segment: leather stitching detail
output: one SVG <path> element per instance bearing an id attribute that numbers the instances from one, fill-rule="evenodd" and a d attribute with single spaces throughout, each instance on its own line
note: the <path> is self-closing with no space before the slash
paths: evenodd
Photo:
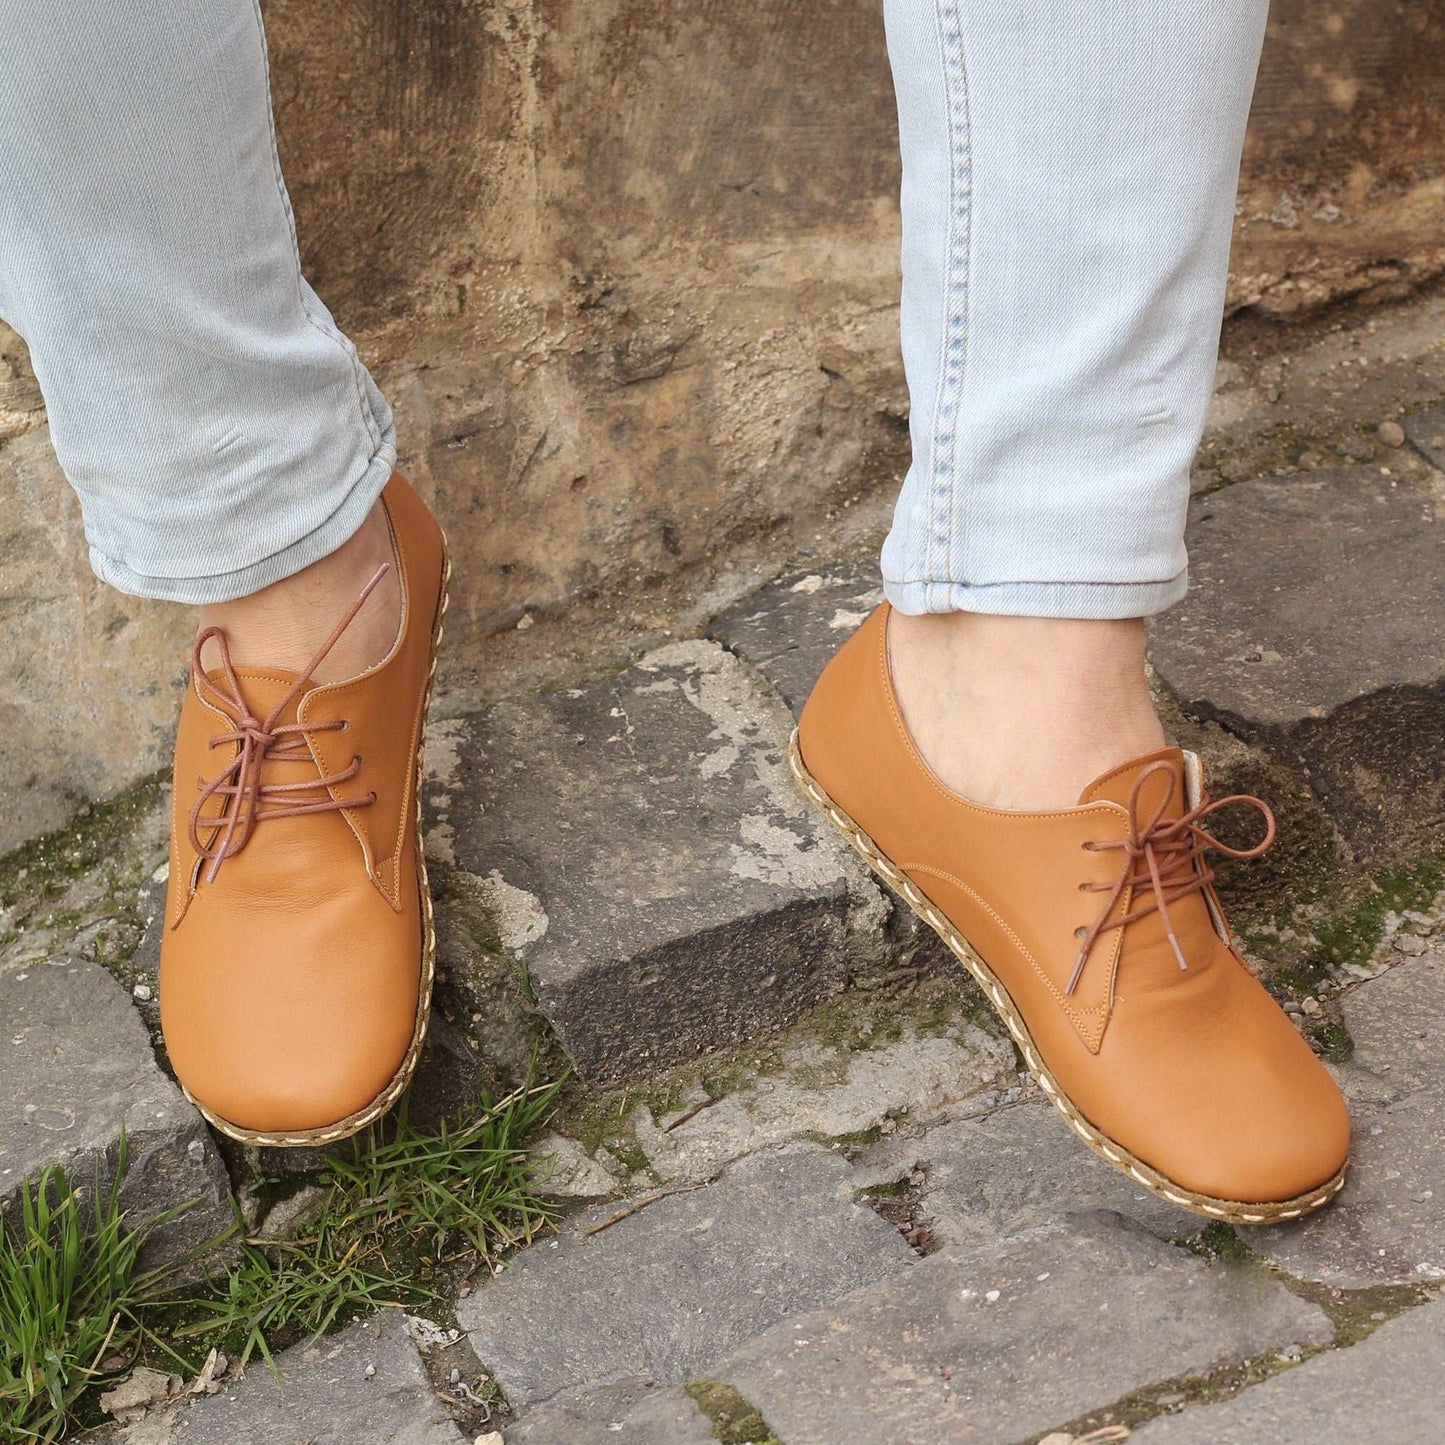
<path id="1" fill-rule="evenodd" d="M 401 618 L 396 640 L 385 658 L 357 678 L 316 688 L 306 694 L 298 708 L 298 720 L 306 724 L 310 705 L 318 697 L 343 702 L 351 692 L 367 684 L 402 655 L 411 628 L 410 573 L 404 544 L 392 518 L 390 508 L 383 497 L 383 506 L 398 566 L 398 589 L 400 594 Z M 366 822 L 352 809 L 342 809 L 342 815 L 361 846 L 368 876 L 394 911 L 401 911 L 401 865 L 408 819 L 413 800 L 414 767 L 409 770 L 404 785 L 396 832 L 385 871 L 390 875 L 384 879 L 376 865 L 374 848 Z M 414 758 L 418 747 L 425 707 L 422 700 L 414 717 L 410 737 L 410 756 Z M 308 731 L 305 739 L 319 769 L 325 771 L 315 740 Z M 343 704 L 335 710 L 340 713 L 346 712 Z"/>
<path id="2" fill-rule="evenodd" d="M 959 889 L 989 916 L 1014 945 L 1091 1050 L 1098 1053 L 1112 1007 L 1112 987 L 1109 996 L 1102 1004 L 1082 1005 L 1072 1002 L 1048 975 L 1032 952 L 1012 927 L 977 891 L 953 874 L 930 865 L 901 862 L 895 865 L 908 876 L 923 875 L 937 878 Z"/>

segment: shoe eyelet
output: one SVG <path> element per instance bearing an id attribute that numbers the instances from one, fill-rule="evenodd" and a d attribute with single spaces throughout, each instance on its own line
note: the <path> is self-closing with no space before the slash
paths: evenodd
<path id="1" fill-rule="evenodd" d="M 1088 930 L 1086 926 L 1079 926 L 1074 931 L 1074 936 L 1081 940 L 1087 936 Z"/>
<path id="2" fill-rule="evenodd" d="M 349 721 L 344 719 L 338 722 L 337 730 L 342 732 L 349 731 Z"/>

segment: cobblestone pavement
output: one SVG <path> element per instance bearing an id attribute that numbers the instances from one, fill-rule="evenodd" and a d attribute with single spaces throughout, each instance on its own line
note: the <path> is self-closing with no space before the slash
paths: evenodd
<path id="1" fill-rule="evenodd" d="M 933 1445 L 1133 1438 L 1156 1442 L 1401 1441 L 1438 1435 L 1438 1380 L 1445 1353 L 1445 1112 L 1445 525 L 1445 406 L 1362 418 L 1362 387 L 1344 339 L 1313 351 L 1279 389 L 1323 417 L 1300 454 L 1278 455 L 1257 409 L 1238 419 L 1235 454 L 1220 439 L 1190 516 L 1195 590 L 1155 628 L 1153 655 L 1161 702 L 1180 741 L 1204 752 L 1217 791 L 1261 791 L 1278 805 L 1284 840 L 1264 866 L 1225 880 L 1248 952 L 1349 1094 L 1358 1129 L 1352 1177 L 1335 1206 L 1299 1224 L 1236 1234 L 1172 1209 L 1089 1155 L 1036 1092 L 975 990 L 804 808 L 787 775 L 785 739 L 818 670 L 879 597 L 871 564 L 844 560 L 782 576 L 623 670 L 447 719 L 434 730 L 426 798 L 441 931 L 437 1021 L 417 1086 L 417 1112 L 433 1116 L 521 1074 L 538 1043 L 565 1048 L 579 1074 L 535 1149 L 566 1212 L 559 1227 L 428 1322 L 385 1312 L 294 1350 L 205 1396 L 135 1414 L 101 1433 L 125 1444 L 469 1440 L 436 1387 L 440 1339 L 504 1392 L 507 1406 L 479 1437 L 490 1445 L 693 1445 L 722 1439 L 824 1445 L 876 1438 Z M 44 847 L 0 860 L 0 1028 L 11 1086 L 0 1097 L 0 1208 L 46 1162 L 111 1169 L 124 1125 L 132 1152 L 126 1205 L 136 1219 L 194 1197 L 200 1206 L 153 1250 L 176 1253 L 205 1235 L 253 1168 L 299 1164 L 222 1152 L 156 1060 L 154 978 L 165 853 L 165 797 L 148 784 Z M 1445 395 L 1445 347 L 1419 348 L 1410 396 Z"/>

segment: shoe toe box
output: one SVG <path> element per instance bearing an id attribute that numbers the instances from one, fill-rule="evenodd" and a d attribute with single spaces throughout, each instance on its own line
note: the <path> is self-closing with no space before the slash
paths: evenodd
<path id="1" fill-rule="evenodd" d="M 1313 1207 L 1315 1195 L 1333 1185 L 1348 1161 L 1351 1133 L 1348 1109 L 1337 1083 L 1279 1007 L 1240 966 L 1241 983 L 1226 1008 L 1196 1010 L 1187 1028 L 1157 1032 L 1152 1049 L 1135 1049 L 1132 1098 L 1120 1110 L 1126 1117 L 1112 1137 L 1177 1185 L 1206 1199 L 1233 1203 Z"/>
<path id="2" fill-rule="evenodd" d="M 281 1135 L 324 1133 L 376 1105 L 408 1063 L 416 1031 L 421 980 L 419 936 L 383 918 L 379 928 L 347 930 L 343 937 L 298 937 L 295 929 L 254 928 L 224 948 L 163 950 L 161 982 L 162 1025 L 172 1068 L 190 1096 L 222 1125 L 238 1132 Z"/>

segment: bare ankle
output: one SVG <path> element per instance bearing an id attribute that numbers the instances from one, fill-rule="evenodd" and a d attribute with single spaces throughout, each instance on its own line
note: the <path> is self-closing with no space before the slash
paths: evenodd
<path id="1" fill-rule="evenodd" d="M 333 682 L 354 676 L 385 657 L 398 634 L 401 614 L 400 590 L 391 535 L 384 509 L 378 500 L 359 530 L 338 549 L 296 574 L 251 595 L 200 609 L 199 630 L 219 626 L 227 635 L 233 661 L 239 666 L 267 666 L 298 670 L 306 666 L 363 587 L 383 563 L 393 565 L 316 671 L 317 682 Z"/>
<path id="2" fill-rule="evenodd" d="M 895 612 L 890 616 L 889 648 L 895 686 L 906 723 L 925 760 L 949 787 L 975 801 L 1007 809 L 1072 806 L 1089 782 L 1112 766 L 1164 745 L 1164 734 L 1148 690 L 1145 668 L 1145 632 L 1142 620 L 1106 621 L 1002 617 L 961 613 L 912 617 Z"/>

